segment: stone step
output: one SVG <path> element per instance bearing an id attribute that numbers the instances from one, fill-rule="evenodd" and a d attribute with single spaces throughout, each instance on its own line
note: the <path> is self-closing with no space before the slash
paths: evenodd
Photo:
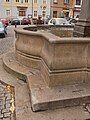
<path id="1" fill-rule="evenodd" d="M 90 102 L 90 84 L 85 83 L 72 85 L 51 87 L 46 86 L 46 83 L 45 82 L 39 73 L 38 74 L 30 75 L 27 80 L 28 80 L 28 85 L 30 89 L 30 93 L 29 91 L 31 97 L 32 109 L 34 111 L 40 111 L 49 109 L 53 109 L 66 107 L 75 106 L 81 105 L 87 102 Z"/>
<path id="2" fill-rule="evenodd" d="M 25 81 L 27 81 L 28 86 L 29 90 L 29 93 L 31 98 L 31 102 L 32 110 L 35 111 L 40 111 L 44 110 L 51 109 L 61 108 L 69 106 L 74 106 L 82 104 L 90 101 L 90 84 L 86 83 L 78 84 L 69 85 L 52 87 L 48 87 L 39 70 L 31 69 L 19 63 L 18 62 L 15 58 L 15 54 L 13 53 L 7 53 L 9 54 L 5 54 L 5 56 L 3 58 L 3 63 L 4 67 L 9 73 L 13 74 L 19 78 Z"/>
<path id="3" fill-rule="evenodd" d="M 3 65 L 6 70 L 10 73 L 13 74 L 20 79 L 23 79 L 21 80 L 26 81 L 28 73 L 29 75 L 30 73 L 30 69 L 27 67 L 19 63 L 15 58 L 15 53 L 14 52 L 10 52 L 10 53 L 5 54 L 3 58 Z"/>

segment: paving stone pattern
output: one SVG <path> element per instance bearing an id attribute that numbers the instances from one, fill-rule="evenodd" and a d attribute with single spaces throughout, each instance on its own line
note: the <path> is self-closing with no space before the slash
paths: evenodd
<path id="1" fill-rule="evenodd" d="M 6 53 L 9 49 L 13 47 L 13 42 L 11 37 L 7 37 L 4 39 L 0 39 L 0 55 Z"/>
<path id="2" fill-rule="evenodd" d="M 14 91 L 14 87 L 9 85 L 5 83 L 0 80 L 0 120 L 14 120 L 15 118 L 15 98 Z"/>
<path id="3" fill-rule="evenodd" d="M 12 46 L 13 48 L 15 43 L 14 40 L 14 28 L 10 28 L 8 25 L 7 29 L 7 33 L 8 33 L 5 38 L 0 38 L 0 55 L 1 55 L 7 52 L 11 49 L 12 49 Z"/>

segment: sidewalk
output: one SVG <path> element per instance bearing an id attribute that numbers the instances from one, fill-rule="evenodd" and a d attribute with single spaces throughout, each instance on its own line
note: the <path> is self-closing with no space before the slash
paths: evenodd
<path id="1" fill-rule="evenodd" d="M 15 114 L 15 110 L 14 112 L 15 106 L 15 100 L 14 102 L 15 98 L 14 99 L 15 96 L 14 91 L 14 87 L 9 85 L 5 83 L 0 80 L 0 120 L 3 120 L 1 119 L 6 120 L 11 120 L 9 119 L 14 120 L 15 116 L 16 118 Z"/>

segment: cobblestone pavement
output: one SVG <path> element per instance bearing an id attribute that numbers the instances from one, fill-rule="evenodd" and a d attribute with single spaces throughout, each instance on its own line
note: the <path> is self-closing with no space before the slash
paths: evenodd
<path id="1" fill-rule="evenodd" d="M 14 47 L 14 28 L 11 29 L 7 27 L 7 31 L 8 33 L 5 38 L 0 38 L 0 55 L 5 54 L 3 53 L 9 52 L 7 51 L 13 48 L 11 47 Z M 12 30 L 13 32 L 11 32 Z"/>
<path id="2" fill-rule="evenodd" d="M 14 91 L 14 87 L 9 85 L 10 84 L 6 84 L 4 81 L 3 83 L 0 79 L 0 120 L 14 120 L 15 118 L 15 100 Z M 0 57 L 5 53 L 9 51 L 14 48 L 14 39 L 15 41 L 14 36 L 14 27 L 10 28 L 11 27 L 7 27 L 7 31 L 8 33 L 5 38 L 0 38 Z"/>
<path id="3" fill-rule="evenodd" d="M 10 119 L 14 120 L 15 116 L 15 97 L 14 94 L 15 96 L 14 91 L 14 87 L 7 84 L 1 81 L 0 82 L 0 120 L 12 120 Z"/>
<path id="4" fill-rule="evenodd" d="M 8 26 L 7 29 L 7 33 L 8 33 L 5 38 L 0 38 L 0 55 L 1 55 L 13 49 L 11 48 L 14 48 L 15 44 L 15 38 L 14 31 L 15 27 L 13 26 Z M 21 28 L 23 26 L 17 26 Z"/>

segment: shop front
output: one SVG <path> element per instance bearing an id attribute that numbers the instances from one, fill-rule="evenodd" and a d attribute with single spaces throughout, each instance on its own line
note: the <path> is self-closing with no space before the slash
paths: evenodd
<path id="1" fill-rule="evenodd" d="M 65 8 L 63 8 L 63 16 L 65 17 L 69 17 L 69 9 Z"/>
<path id="2" fill-rule="evenodd" d="M 80 11 L 81 11 L 81 7 L 75 7 L 74 10 L 73 16 L 74 15 L 73 17 L 77 19 L 79 19 Z"/>

